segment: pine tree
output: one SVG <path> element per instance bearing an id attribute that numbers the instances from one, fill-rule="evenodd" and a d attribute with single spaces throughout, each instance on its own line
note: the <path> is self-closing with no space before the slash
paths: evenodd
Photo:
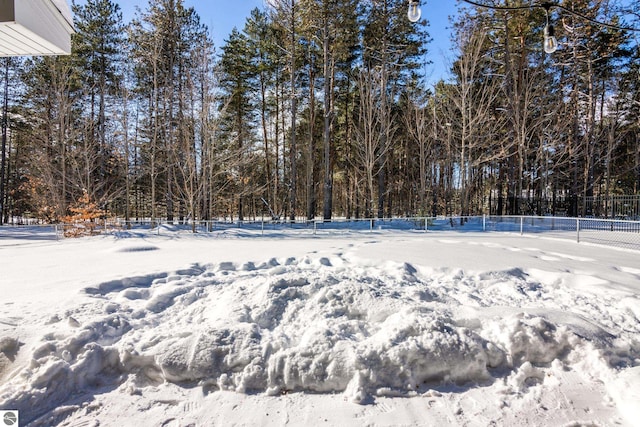
<path id="1" fill-rule="evenodd" d="M 412 25 L 406 18 L 406 2 L 399 0 L 373 0 L 365 9 L 363 31 L 363 65 L 367 70 L 366 75 L 373 76 L 379 73 L 373 70 L 379 70 L 380 99 L 381 105 L 378 111 L 386 116 L 380 118 L 381 130 L 383 138 L 381 142 L 381 151 L 384 155 L 378 156 L 377 217 L 382 218 L 385 214 L 388 178 L 385 172 L 387 164 L 387 153 L 391 150 L 387 145 L 392 143 L 395 129 L 394 119 L 390 114 L 393 110 L 390 105 L 396 101 L 402 87 L 406 86 L 411 81 L 417 79 L 422 57 L 426 51 L 425 45 L 428 40 L 428 35 L 425 30 L 426 20 Z"/>
<path id="2" fill-rule="evenodd" d="M 254 143 L 255 110 L 256 106 L 254 100 L 258 91 L 257 80 L 258 70 L 254 61 L 254 51 L 247 35 L 234 29 L 222 49 L 223 51 L 220 64 L 221 68 L 221 88 L 223 92 L 224 116 L 222 130 L 228 139 L 232 141 L 233 150 L 236 154 L 236 163 L 233 170 L 228 171 L 235 176 L 236 184 L 235 188 L 238 194 L 238 218 L 242 221 L 244 216 L 243 193 L 248 191 L 249 178 L 246 163 Z"/>
<path id="3" fill-rule="evenodd" d="M 288 192 L 288 208 L 290 220 L 295 220 L 297 209 L 298 166 L 297 161 L 299 155 L 296 136 L 296 128 L 298 120 L 299 77 L 300 49 L 301 30 L 300 0 L 275 0 L 270 2 L 272 9 L 271 16 L 277 30 L 283 36 L 280 48 L 286 53 L 289 81 L 288 94 L 290 103 L 289 110 L 290 124 L 288 132 L 289 136 L 289 145 L 288 149 L 289 165 L 288 169 L 289 173 Z"/>
<path id="4" fill-rule="evenodd" d="M 277 106 L 274 102 L 271 94 L 276 91 L 281 65 L 278 34 L 267 13 L 256 8 L 252 11 L 250 16 L 247 20 L 243 31 L 247 35 L 253 57 L 251 61 L 255 64 L 256 82 L 256 88 L 259 95 L 259 102 L 257 106 L 264 159 L 264 184 L 266 188 L 266 201 L 269 209 L 277 206 L 278 191 L 277 154 L 278 141 L 273 141 L 269 131 L 271 127 L 278 127 Z"/>
<path id="5" fill-rule="evenodd" d="M 344 65 L 351 66 L 350 61 L 354 55 L 359 35 L 356 12 L 357 3 L 352 0 L 304 0 L 301 4 L 303 9 L 305 36 L 311 45 L 317 45 L 316 54 L 321 64 L 321 72 L 323 115 L 322 141 L 323 186 L 323 216 L 325 220 L 331 219 L 333 203 L 333 172 L 335 152 L 334 133 L 335 135 L 336 82 L 340 77 L 339 72 L 345 70 Z M 313 88 L 314 82 L 310 82 L 310 94 L 314 92 Z"/>
<path id="6" fill-rule="evenodd" d="M 82 98 L 84 122 L 82 126 L 84 130 L 82 140 L 84 155 L 80 185 L 88 191 L 92 197 L 101 200 L 106 200 L 123 193 L 123 174 L 122 161 L 119 157 L 119 147 L 115 146 L 113 135 L 108 135 L 114 128 L 109 119 L 117 108 L 117 90 L 121 82 L 121 55 L 124 43 L 122 17 L 119 6 L 111 0 L 88 0 L 83 6 L 74 3 L 73 10 L 75 15 L 74 56 L 82 80 L 83 94 Z"/>
<path id="7" fill-rule="evenodd" d="M 76 184 L 80 182 L 77 165 L 83 154 L 79 148 L 76 126 L 78 118 L 78 101 L 81 89 L 78 71 L 74 64 L 74 57 L 39 57 L 26 61 L 21 79 L 26 88 L 21 101 L 29 116 L 30 127 L 31 155 L 29 159 L 28 186 L 33 189 L 32 198 L 34 208 L 41 216 L 54 221 L 67 213 L 68 205 L 81 190 Z"/>

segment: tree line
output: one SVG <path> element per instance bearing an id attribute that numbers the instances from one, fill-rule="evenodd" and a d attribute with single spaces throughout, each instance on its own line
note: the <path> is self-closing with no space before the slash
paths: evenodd
<path id="1" fill-rule="evenodd" d="M 268 7 L 253 10 L 242 29 L 234 29 L 218 50 L 194 8 L 185 7 L 183 0 L 152 0 L 126 24 L 114 0 L 88 0 L 81 5 L 73 4 L 76 32 L 71 56 L 6 59 L 0 72 L 5 90 L 0 218 L 6 223 L 13 216 L 29 216 L 52 222 L 61 220 L 81 199 L 94 203 L 108 214 L 130 219 L 153 218 L 208 220 L 222 217 L 243 220 L 267 215 L 282 219 L 472 214 L 594 215 L 583 201 L 592 196 L 640 193 L 640 50 L 637 33 L 620 27 L 640 26 L 640 5 L 606 0 L 565 0 L 562 5 L 606 26 L 560 11 L 553 12 L 560 49 L 550 56 L 541 50 L 545 14 L 539 10 L 509 11 L 460 7 L 452 28 L 451 79 L 428 85 L 429 63 L 425 60 L 429 39 L 427 20 L 412 24 L 406 18 L 406 0 L 271 0 Z"/>

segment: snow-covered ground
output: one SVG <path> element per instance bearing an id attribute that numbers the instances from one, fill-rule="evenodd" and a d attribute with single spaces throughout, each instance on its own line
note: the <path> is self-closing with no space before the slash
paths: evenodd
<path id="1" fill-rule="evenodd" d="M 61 241 L 39 240 L 34 232 L 0 234 L 0 410 L 19 410 L 21 425 L 50 426 L 329 425 L 352 426 L 503 425 L 634 425 L 640 417 L 640 253 L 535 236 L 499 233 L 378 230 L 372 232 L 320 234 L 231 230 L 197 234 L 165 229 L 160 235 L 144 231 Z"/>

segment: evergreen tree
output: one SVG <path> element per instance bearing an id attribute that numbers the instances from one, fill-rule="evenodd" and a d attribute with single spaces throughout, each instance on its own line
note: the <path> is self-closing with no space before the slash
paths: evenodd
<path id="1" fill-rule="evenodd" d="M 317 43 L 317 54 L 322 65 L 322 80 L 323 126 L 322 131 L 323 195 L 323 216 L 326 220 L 331 219 L 333 202 L 333 171 L 335 151 L 334 135 L 335 131 L 336 84 L 339 72 L 345 70 L 345 65 L 351 67 L 359 36 L 357 20 L 357 3 L 352 0 L 306 0 L 302 2 L 305 21 L 305 28 L 310 44 Z M 309 82 L 313 93 L 313 82 Z"/>
<path id="2" fill-rule="evenodd" d="M 288 208 L 290 220 L 295 220 L 297 210 L 298 164 L 297 160 L 299 155 L 296 137 L 296 128 L 298 119 L 299 77 L 299 67 L 301 60 L 301 50 L 299 46 L 301 38 L 302 28 L 300 6 L 300 0 L 274 0 L 270 2 L 272 9 L 272 19 L 277 30 L 282 36 L 280 48 L 287 56 L 287 71 L 289 79 L 289 85 L 288 89 L 290 125 L 288 131 L 289 138 L 288 157 Z"/>
<path id="3" fill-rule="evenodd" d="M 38 217 L 51 221 L 56 221 L 67 213 L 69 203 L 77 199 L 82 193 L 82 181 L 78 174 L 77 165 L 83 154 L 76 130 L 79 113 L 78 102 L 80 91 L 80 82 L 77 68 L 73 65 L 73 57 L 38 57 L 26 61 L 21 79 L 26 88 L 21 102 L 28 112 L 30 125 L 29 132 L 31 147 L 26 184 L 31 204 Z"/>
<path id="4" fill-rule="evenodd" d="M 390 149 L 387 145 L 392 142 L 395 129 L 394 120 L 389 114 L 394 110 L 389 106 L 397 100 L 402 88 L 419 77 L 418 71 L 421 65 L 421 60 L 426 51 L 425 45 L 428 40 L 428 35 L 425 29 L 426 20 L 413 24 L 406 19 L 406 2 L 401 0 L 374 0 L 365 6 L 362 42 L 363 46 L 363 67 L 368 70 L 365 75 L 373 76 L 379 74 L 373 70 L 379 70 L 380 98 L 381 105 L 378 111 L 386 116 L 380 118 L 382 136 L 381 151 L 385 154 L 377 157 L 379 162 L 377 205 L 377 215 L 380 219 L 385 215 L 387 188 L 387 177 L 385 173 L 388 158 L 386 154 Z"/>
<path id="5" fill-rule="evenodd" d="M 244 32 L 248 38 L 252 54 L 251 62 L 255 65 L 256 86 L 259 101 L 256 106 L 264 157 L 264 184 L 266 188 L 266 200 L 268 209 L 277 209 L 278 189 L 278 179 L 279 175 L 277 170 L 278 158 L 278 143 L 277 138 L 271 135 L 270 129 L 278 129 L 278 105 L 273 94 L 277 92 L 282 66 L 281 53 L 279 43 L 278 31 L 270 20 L 267 13 L 256 8 L 251 13 L 244 28 Z"/>
<path id="6" fill-rule="evenodd" d="M 238 220 L 244 220 L 243 194 L 248 191 L 250 182 L 247 175 L 249 171 L 245 164 L 252 149 L 255 141 L 255 101 L 258 87 L 256 78 L 258 73 L 251 44 L 247 36 L 234 28 L 222 49 L 223 53 L 221 57 L 221 86 L 224 109 L 221 130 L 230 141 L 236 156 L 236 161 L 229 173 L 233 174 L 235 183 L 234 189 L 238 198 Z"/>
<path id="7" fill-rule="evenodd" d="M 81 102 L 83 106 L 83 130 L 82 141 L 84 154 L 82 186 L 89 194 L 91 198 L 102 202 L 114 196 L 122 196 L 122 164 L 113 135 L 107 134 L 116 130 L 110 118 L 118 107 L 117 90 L 121 80 L 121 54 L 124 44 L 122 17 L 119 5 L 110 0 L 89 0 L 81 6 L 74 2 L 73 6 L 76 32 L 73 36 L 74 58 L 79 70 L 83 94 Z"/>

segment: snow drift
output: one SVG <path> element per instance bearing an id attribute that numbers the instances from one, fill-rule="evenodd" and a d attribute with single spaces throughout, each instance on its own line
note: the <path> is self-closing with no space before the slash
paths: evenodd
<path id="1" fill-rule="evenodd" d="M 196 264 L 187 269 L 109 281 L 84 288 L 88 301 L 39 320 L 43 334 L 29 351 L 28 364 L 14 373 L 0 389 L 0 408 L 20 409 L 21 420 L 29 422 L 66 404 L 75 394 L 112 390 L 133 396 L 166 382 L 186 387 L 201 386 L 205 393 L 223 391 L 274 396 L 293 392 L 340 393 L 351 402 L 367 404 L 383 396 L 416 396 L 453 386 L 462 388 L 497 386 L 504 397 L 526 393 L 530 387 L 560 382 L 564 372 L 575 370 L 616 389 L 613 384 L 633 382 L 628 369 L 625 377 L 616 375 L 619 370 L 638 366 L 640 357 L 638 295 L 617 290 L 594 297 L 589 288 L 597 285 L 588 275 L 562 274 L 519 268 L 473 274 L 457 269 L 437 269 L 396 262 L 377 263 L 340 253 L 327 257 L 274 258 L 262 263 L 223 262 L 209 265 Z M 10 358 L 19 344 L 19 336 L 0 340 L 0 357 Z M 624 412 L 634 415 L 636 410 L 622 395 L 612 394 Z"/>

